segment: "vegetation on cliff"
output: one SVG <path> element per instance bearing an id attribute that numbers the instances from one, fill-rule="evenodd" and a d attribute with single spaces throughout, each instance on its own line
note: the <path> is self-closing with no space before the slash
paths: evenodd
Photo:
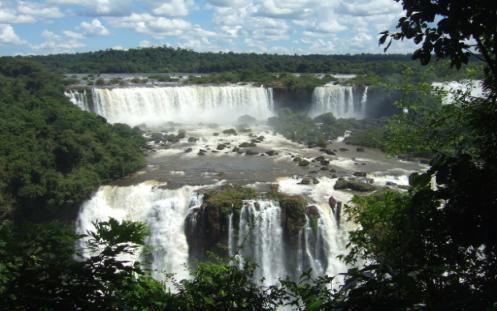
<path id="1" fill-rule="evenodd" d="M 0 201 L 3 218 L 8 216 L 10 210 L 18 220 L 48 220 L 54 218 L 72 220 L 77 212 L 80 204 L 101 184 L 131 173 L 144 164 L 144 158 L 141 148 L 145 143 L 139 132 L 122 124 L 110 125 L 102 118 L 90 113 L 84 112 L 70 103 L 64 95 L 63 84 L 58 76 L 50 73 L 39 65 L 25 60 L 1 59 L 0 64 L 0 114 L 2 118 L 0 125 Z"/>

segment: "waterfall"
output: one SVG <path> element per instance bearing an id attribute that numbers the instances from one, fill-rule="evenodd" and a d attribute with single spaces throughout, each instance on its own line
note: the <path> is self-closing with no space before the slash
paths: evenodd
<path id="1" fill-rule="evenodd" d="M 127 187 L 103 186 L 95 193 L 93 197 L 82 205 L 77 222 L 77 233 L 81 234 L 94 230 L 93 221 L 107 221 L 110 217 L 120 220 L 143 221 L 151 230 L 145 242 L 147 247 L 133 257 L 123 257 L 131 262 L 139 260 L 152 270 L 152 277 L 164 282 L 166 274 L 173 273 L 177 280 L 189 278 L 191 269 L 197 259 L 204 260 L 202 252 L 212 250 L 219 242 L 228 247 L 226 254 L 239 259 L 238 264 L 242 267 L 244 262 L 251 261 L 257 265 L 254 276 L 254 280 L 268 286 L 277 284 L 279 280 L 288 277 L 296 279 L 304 272 L 311 269 L 314 277 L 325 275 L 335 276 L 347 270 L 346 265 L 335 256 L 344 253 L 347 240 L 347 232 L 339 227 L 328 205 L 329 191 L 335 181 L 323 177 L 320 183 L 314 187 L 310 195 L 317 204 L 311 216 L 307 214 L 305 223 L 298 232 L 290 231 L 284 220 L 287 211 L 282 209 L 277 201 L 260 199 L 243 201 L 242 207 L 226 216 L 225 220 L 215 218 L 216 212 L 209 214 L 203 204 L 203 195 L 197 193 L 201 186 L 186 186 L 173 190 L 162 188 L 160 183 L 151 181 Z M 213 220 L 220 231 L 203 231 Z M 296 182 L 290 180 L 285 182 L 288 186 L 300 191 Z M 339 199 L 346 199 L 335 192 Z M 341 278 L 337 278 L 334 282 L 338 284 Z"/>
<path id="2" fill-rule="evenodd" d="M 90 95 L 88 90 L 68 90 L 66 91 L 65 92 L 65 96 L 68 97 L 72 104 L 76 105 L 77 106 L 81 109 L 85 111 L 92 111 L 92 106 L 90 98 L 91 95 Z"/>
<path id="3" fill-rule="evenodd" d="M 260 87 L 246 86 L 179 86 L 177 87 L 148 87 L 110 88 L 92 88 L 92 96 L 95 109 L 89 109 L 88 105 L 82 104 L 72 92 L 67 93 L 71 101 L 85 110 L 90 110 L 104 117 L 111 123 L 123 123 L 133 126 L 144 124 L 151 126 L 162 124 L 166 122 L 189 123 L 234 123 L 241 115 L 250 115 L 258 119 L 267 119 L 273 115 L 273 98 L 272 89 Z"/>
<path id="4" fill-rule="evenodd" d="M 161 189 L 155 182 L 147 182 L 142 184 L 126 187 L 104 186 L 88 201 L 81 208 L 77 223 L 77 232 L 81 234 L 94 230 L 93 221 L 107 221 L 110 217 L 120 220 L 140 221 L 148 225 L 150 229 L 150 234 L 145 243 L 152 249 L 150 254 L 145 254 L 145 258 L 141 259 L 149 263 L 153 271 L 153 275 L 156 279 L 163 280 L 165 273 L 174 273 L 178 279 L 184 279 L 190 276 L 186 265 L 188 261 L 188 247 L 184 227 L 185 219 L 190 209 L 198 207 L 201 203 L 194 191 L 193 187 L 186 186 L 175 190 Z M 137 260 L 140 254 L 133 258 Z"/>
<path id="5" fill-rule="evenodd" d="M 245 202 L 240 212 L 240 216 L 238 232 L 237 247 L 238 254 L 244 259 L 251 259 L 257 266 L 255 273 L 255 279 L 259 281 L 260 279 L 264 278 L 263 284 L 268 285 L 273 285 L 277 283 L 279 278 L 283 278 L 287 276 L 285 268 L 285 258 L 283 238 L 283 229 L 281 225 L 281 210 L 279 206 L 276 202 L 263 200 L 250 200 Z M 236 250 L 230 250 L 230 253 L 236 253 Z"/>
<path id="6" fill-rule="evenodd" d="M 363 94 L 361 100 L 361 108 L 360 108 L 363 115 L 362 116 L 364 119 L 366 116 L 366 105 L 368 98 L 368 86 L 365 86 Z"/>
<path id="7" fill-rule="evenodd" d="M 312 105 L 309 114 L 312 118 L 322 114 L 330 112 L 337 118 L 350 118 L 361 119 L 365 117 L 366 113 L 367 87 L 359 103 L 354 100 L 354 89 L 352 86 L 332 85 L 326 85 L 328 86 L 316 87 L 314 90 L 312 98 Z"/>

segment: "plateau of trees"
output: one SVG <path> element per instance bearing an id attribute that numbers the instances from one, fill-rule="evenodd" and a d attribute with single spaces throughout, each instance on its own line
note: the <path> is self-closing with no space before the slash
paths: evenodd
<path id="1" fill-rule="evenodd" d="M 242 75 L 235 80 L 241 81 L 249 75 L 255 76 L 266 73 L 344 73 L 361 75 L 356 82 L 365 83 L 373 83 L 385 77 L 397 75 L 407 67 L 413 68 L 418 72 L 429 70 L 433 76 L 433 80 L 453 80 L 477 76 L 481 77 L 482 62 L 475 56 L 467 59 L 472 61 L 464 70 L 456 71 L 451 69 L 448 62 L 443 60 L 423 67 L 411 60 L 409 55 L 391 55 L 370 54 L 348 55 L 288 55 L 221 52 L 217 53 L 209 52 L 201 52 L 164 46 L 148 48 L 132 49 L 126 51 L 112 50 L 72 54 L 62 54 L 42 56 L 28 56 L 27 58 L 40 62 L 52 70 L 62 73 L 167 73 L 175 72 L 186 73 L 224 73 L 216 79 L 226 82 L 235 76 Z"/>
<path id="2" fill-rule="evenodd" d="M 0 59 L 0 214 L 3 219 L 11 217 L 21 221 L 28 220 L 73 219 L 81 203 L 101 184 L 131 173 L 144 164 L 144 158 L 141 148 L 145 143 L 139 131 L 122 124 L 110 125 L 102 118 L 90 113 L 84 112 L 70 103 L 64 95 L 64 86 L 60 77 L 51 73 L 40 65 L 26 60 Z"/>

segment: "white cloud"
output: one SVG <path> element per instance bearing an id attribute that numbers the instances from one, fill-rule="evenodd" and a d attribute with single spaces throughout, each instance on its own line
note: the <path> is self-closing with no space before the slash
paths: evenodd
<path id="1" fill-rule="evenodd" d="M 203 29 L 198 25 L 195 25 L 183 19 L 177 18 L 156 17 L 147 13 L 132 13 L 131 15 L 123 17 L 109 18 L 109 22 L 115 27 L 119 27 L 131 29 L 138 33 L 147 34 L 157 39 L 161 39 L 165 37 L 177 37 L 184 40 L 188 40 L 194 37 L 209 37 L 217 35 L 213 32 L 207 31 Z"/>
<path id="2" fill-rule="evenodd" d="M 31 23 L 35 22 L 35 19 L 31 16 L 20 14 L 17 13 L 16 10 L 12 9 L 12 8 L 7 6 L 6 3 L 1 3 L 0 1 L 0 23 Z"/>
<path id="3" fill-rule="evenodd" d="M 110 33 L 104 25 L 97 19 L 94 19 L 90 22 L 82 22 L 80 25 L 85 35 L 90 36 L 106 36 L 110 34 Z"/>
<path id="4" fill-rule="evenodd" d="M 150 41 L 146 40 L 142 40 L 142 42 L 141 40 L 138 46 L 141 48 L 145 48 L 152 47 L 153 45 Z"/>
<path id="5" fill-rule="evenodd" d="M 161 16 L 168 16 L 175 17 L 186 16 L 189 14 L 189 10 L 194 4 L 193 0 L 169 0 L 165 1 L 161 1 L 153 10 L 153 14 Z"/>
<path id="6" fill-rule="evenodd" d="M 81 34 L 77 32 L 67 30 L 62 32 L 67 37 L 76 40 L 81 40 L 85 38 L 84 35 Z"/>
<path id="7" fill-rule="evenodd" d="M 311 4 L 316 1 L 289 0 L 282 1 L 274 0 L 262 0 L 260 4 L 257 7 L 257 14 L 259 15 L 271 17 L 276 18 L 283 18 L 302 19 L 308 17 L 312 13 Z"/>
<path id="8" fill-rule="evenodd" d="M 45 5 L 47 4 L 34 3 L 30 2 L 20 1 L 17 7 L 18 12 L 26 16 L 29 16 L 34 18 L 45 19 L 50 19 L 59 18 L 63 16 L 62 12 L 60 11 L 58 7 L 50 6 Z"/>
<path id="9" fill-rule="evenodd" d="M 73 52 L 78 49 L 85 47 L 84 43 L 74 36 L 74 32 L 69 32 L 69 36 L 65 31 L 62 36 L 51 31 L 45 30 L 41 34 L 41 36 L 44 40 L 44 42 L 40 44 L 31 46 L 37 50 L 42 50 L 42 52 L 47 53 Z"/>
<path id="10" fill-rule="evenodd" d="M 388 14 L 397 13 L 401 10 L 401 6 L 399 3 L 389 0 L 372 0 L 374 1 L 366 0 L 350 0 L 348 1 L 342 1 L 338 10 L 339 13 L 352 15 L 357 16 L 364 16 L 381 15 Z"/>
<path id="11" fill-rule="evenodd" d="M 20 45 L 25 43 L 15 32 L 12 26 L 8 24 L 0 24 L 0 44 L 9 44 Z"/>
<path id="12" fill-rule="evenodd" d="M 48 0 L 48 3 L 61 5 L 69 7 L 73 10 L 79 15 L 102 16 L 122 16 L 128 14 L 131 9 L 132 4 L 132 0 Z"/>
<path id="13" fill-rule="evenodd" d="M 247 2 L 246 0 L 207 0 L 207 4 L 208 4 L 215 7 L 239 7 L 244 5 L 248 3 Z"/>

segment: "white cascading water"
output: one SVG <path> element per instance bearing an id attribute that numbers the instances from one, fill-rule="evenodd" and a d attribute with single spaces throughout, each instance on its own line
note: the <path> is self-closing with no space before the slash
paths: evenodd
<path id="1" fill-rule="evenodd" d="M 331 112 L 336 118 L 350 118 L 361 119 L 366 116 L 366 101 L 362 101 L 363 99 L 367 100 L 367 94 L 362 96 L 360 105 L 355 105 L 354 98 L 354 89 L 352 86 L 332 85 L 328 85 L 320 87 L 316 87 L 313 92 L 312 105 L 309 114 L 312 118 L 322 114 Z M 367 87 L 364 91 L 367 92 Z"/>
<path id="2" fill-rule="evenodd" d="M 361 100 L 361 111 L 363 114 L 363 118 L 367 117 L 366 116 L 366 106 L 368 98 L 368 86 L 365 86 L 363 94 Z"/>
<path id="3" fill-rule="evenodd" d="M 118 220 L 126 220 L 139 221 L 147 224 L 150 229 L 150 234 L 146 242 L 151 247 L 151 254 L 149 259 L 154 277 L 159 280 L 164 280 L 165 273 L 174 273 L 178 279 L 184 279 L 189 277 L 189 272 L 187 268 L 188 258 L 188 245 L 184 229 L 185 219 L 190 209 L 197 208 L 202 204 L 200 198 L 196 195 L 193 187 L 187 186 L 175 190 L 161 189 L 156 182 L 146 182 L 137 185 L 126 187 L 104 186 L 88 201 L 84 203 L 80 211 L 77 224 L 77 232 L 81 234 L 94 230 L 93 222 L 107 220 L 111 217 Z"/>
<path id="4" fill-rule="evenodd" d="M 218 123 L 225 124 L 235 122 L 241 115 L 248 115 L 263 120 L 273 116 L 273 98 L 272 89 L 268 88 L 249 86 L 180 86 L 176 87 L 141 87 L 119 88 L 92 88 L 94 107 L 92 111 L 104 117 L 111 123 L 123 123 L 133 126 L 143 124 L 151 126 L 158 125 L 168 122 L 172 122 L 192 124 L 197 123 Z M 67 92 L 72 102 L 86 110 L 87 106 L 83 105 L 74 93 Z"/>
<path id="5" fill-rule="evenodd" d="M 85 111 L 91 111 L 90 99 L 90 95 L 88 90 L 68 90 L 66 91 L 65 92 L 65 96 L 68 97 L 72 104 L 76 105 L 77 106 L 81 109 Z"/>
<path id="6" fill-rule="evenodd" d="M 279 279 L 287 276 L 284 259 L 285 259 L 283 236 L 283 229 L 281 225 L 281 210 L 279 204 L 273 201 L 263 200 L 247 200 L 244 204 L 240 212 L 240 218 L 237 237 L 234 237 L 234 225 L 230 220 L 229 239 L 229 243 L 230 254 L 235 254 L 239 256 L 243 259 L 251 259 L 257 266 L 254 278 L 259 281 L 264 278 L 263 285 L 273 285 L 277 283 Z"/>

